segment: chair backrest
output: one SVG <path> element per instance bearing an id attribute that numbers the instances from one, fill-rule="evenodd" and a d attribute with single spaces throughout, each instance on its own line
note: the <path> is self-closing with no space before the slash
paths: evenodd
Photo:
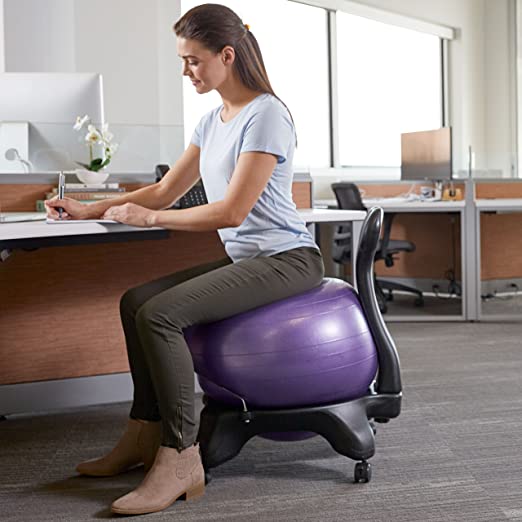
<path id="1" fill-rule="evenodd" d="M 359 298 L 371 331 L 377 349 L 379 362 L 379 370 L 376 389 L 379 393 L 400 393 L 402 389 L 399 358 L 394 342 L 383 320 L 375 293 L 373 267 L 374 260 L 379 241 L 383 218 L 383 210 L 378 207 L 373 207 L 369 211 L 362 226 L 356 262 L 356 279 Z"/>
<path id="2" fill-rule="evenodd" d="M 356 184 L 348 182 L 338 182 L 331 185 L 337 201 L 338 208 L 346 210 L 360 210 L 365 211 L 368 209 L 363 205 L 361 194 Z M 351 234 L 352 228 L 351 223 L 337 226 L 332 246 L 332 259 L 337 263 L 347 262 L 351 257 Z"/>
<path id="3" fill-rule="evenodd" d="M 361 210 L 366 211 L 367 209 L 363 203 L 360 192 L 356 184 L 348 182 L 338 182 L 331 185 L 333 191 L 335 195 L 339 209 L 352 210 Z"/>
<path id="4" fill-rule="evenodd" d="M 169 170 L 170 169 L 169 165 L 165 164 L 157 164 L 155 167 L 155 182 L 159 182 L 162 178 Z"/>

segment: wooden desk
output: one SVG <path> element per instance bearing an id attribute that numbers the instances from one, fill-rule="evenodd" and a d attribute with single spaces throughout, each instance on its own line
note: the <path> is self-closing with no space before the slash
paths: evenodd
<path id="1" fill-rule="evenodd" d="M 131 386 L 124 340 L 119 314 L 119 300 L 127 289 L 167 274 L 193 266 L 196 259 L 203 263 L 223 257 L 225 253 L 216 233 L 191 233 L 141 229 L 124 225 L 19 223 L 0 225 L 0 249 L 10 248 L 15 244 L 24 249 L 40 248 L 32 251 L 18 250 L 0 265 L 0 287 L 2 294 L 0 301 L 0 414 L 130 400 Z M 358 230 L 366 214 L 362 212 L 307 209 L 298 209 L 306 223 L 355 221 Z M 155 240 L 118 241 L 124 234 L 133 239 L 140 234 L 167 234 L 167 239 Z M 64 235 L 59 246 L 40 242 L 60 240 L 59 233 Z M 74 243 L 74 237 L 80 237 L 84 242 Z"/>

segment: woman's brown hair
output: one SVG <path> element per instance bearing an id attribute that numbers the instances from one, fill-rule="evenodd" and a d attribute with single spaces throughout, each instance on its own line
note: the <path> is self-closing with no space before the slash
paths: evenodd
<path id="1" fill-rule="evenodd" d="M 174 28 L 176 36 L 197 41 L 206 48 L 216 53 L 220 52 L 224 47 L 228 45 L 234 48 L 236 57 L 234 63 L 235 68 L 242 83 L 251 90 L 262 93 L 269 93 L 278 99 L 288 109 L 282 100 L 274 93 L 268 77 L 259 45 L 254 35 L 235 12 L 223 5 L 210 3 L 197 6 L 189 10 L 175 23 Z M 290 117 L 293 119 L 289 110 Z"/>

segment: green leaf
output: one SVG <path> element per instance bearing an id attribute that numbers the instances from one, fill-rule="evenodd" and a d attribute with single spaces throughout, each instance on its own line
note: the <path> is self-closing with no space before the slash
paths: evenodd
<path id="1" fill-rule="evenodd" d="M 95 172 L 97 172 L 100 170 L 103 160 L 102 158 L 94 158 L 89 165 L 88 170 Z"/>

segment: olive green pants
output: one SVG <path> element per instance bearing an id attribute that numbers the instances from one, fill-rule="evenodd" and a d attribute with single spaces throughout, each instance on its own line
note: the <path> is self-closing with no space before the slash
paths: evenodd
<path id="1" fill-rule="evenodd" d="M 120 309 L 134 389 L 134 397 L 130 417 L 155 421 L 162 420 L 163 432 L 162 444 L 180 450 L 194 444 L 197 434 L 194 395 L 194 368 L 191 355 L 183 335 L 183 329 L 196 324 L 214 322 L 308 290 L 320 284 L 324 275 L 324 267 L 320 252 L 313 248 L 302 247 L 271 256 L 248 259 L 233 263 L 229 258 L 163 277 L 127 291 L 121 299 Z"/>

